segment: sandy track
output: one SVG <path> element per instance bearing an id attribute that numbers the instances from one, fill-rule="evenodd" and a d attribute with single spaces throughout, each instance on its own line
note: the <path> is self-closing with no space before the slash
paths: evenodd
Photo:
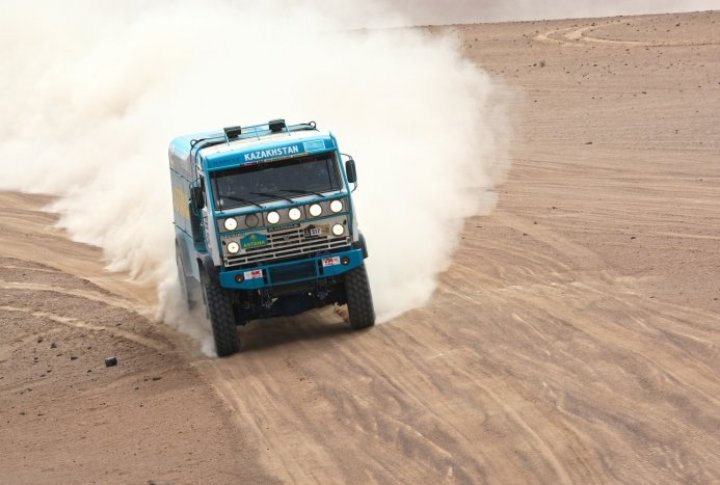
<path id="1" fill-rule="evenodd" d="M 0 474 L 4 482 L 141 482 L 153 479 L 179 483 L 295 482 L 466 483 L 709 483 L 720 481 L 720 301 L 720 60 L 715 39 L 720 13 L 452 27 L 465 43 L 467 55 L 525 92 L 517 104 L 519 130 L 510 180 L 500 189 L 500 205 L 494 215 L 469 219 L 461 244 L 430 305 L 366 332 L 350 333 L 331 309 L 240 329 L 247 351 L 228 359 L 212 360 L 199 356 L 182 336 L 147 319 L 153 294 L 102 271 L 97 249 L 67 242 L 40 208 L 46 199 L 14 194 L 0 195 L 0 304 L 3 308 L 0 353 L 0 406 L 3 422 Z M 104 369 L 101 358 L 112 353 L 122 358 L 118 368 Z M 55 258 L 38 259 L 37 244 L 49 246 Z M 667 34 L 678 23 L 693 34 Z"/>
<path id="2" fill-rule="evenodd" d="M 679 47 L 720 45 L 720 32 L 706 29 L 713 26 L 713 18 L 699 34 L 694 28 L 703 21 L 702 16 L 714 15 L 709 12 L 699 12 L 693 14 L 667 15 L 662 20 L 658 20 L 659 16 L 617 17 L 605 22 L 592 21 L 589 25 L 561 27 L 545 32 L 536 34 L 534 40 L 541 42 L 580 46 L 589 43 L 604 44 L 619 47 L 623 46 L 632 47 Z"/>

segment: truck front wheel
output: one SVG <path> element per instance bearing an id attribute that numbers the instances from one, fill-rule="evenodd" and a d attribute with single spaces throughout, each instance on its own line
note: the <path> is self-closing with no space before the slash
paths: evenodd
<path id="1" fill-rule="evenodd" d="M 233 307 L 228 291 L 221 287 L 215 279 L 210 277 L 203 268 L 201 271 L 201 279 L 203 290 L 203 298 L 206 309 L 206 313 L 212 328 L 216 352 L 219 357 L 224 357 L 237 353 L 240 349 L 240 344 L 237 332 L 237 327 L 234 314 Z"/>
<path id="2" fill-rule="evenodd" d="M 345 288 L 350 327 L 354 329 L 362 329 L 375 325 L 375 312 L 367 274 L 364 264 L 363 265 L 345 274 Z"/>

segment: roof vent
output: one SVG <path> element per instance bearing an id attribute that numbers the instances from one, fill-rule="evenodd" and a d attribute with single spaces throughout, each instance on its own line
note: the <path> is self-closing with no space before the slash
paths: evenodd
<path id="1" fill-rule="evenodd" d="M 287 126 L 285 120 L 283 119 L 276 119 L 268 122 L 268 125 L 271 132 L 275 133 L 280 132 L 284 130 L 287 130 Z"/>
<path id="2" fill-rule="evenodd" d="M 242 134 L 242 127 L 240 126 L 233 126 L 229 127 L 224 127 L 224 132 L 229 142 L 230 141 L 236 139 Z"/>

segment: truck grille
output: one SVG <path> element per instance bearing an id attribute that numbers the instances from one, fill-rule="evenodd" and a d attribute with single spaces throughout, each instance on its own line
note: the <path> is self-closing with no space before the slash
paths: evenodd
<path id="1" fill-rule="evenodd" d="M 228 256 L 226 266 L 231 267 L 243 265 L 256 262 L 277 261 L 290 259 L 302 256 L 312 255 L 316 253 L 349 246 L 352 240 L 348 237 L 342 238 L 334 238 L 326 236 L 312 237 L 307 237 L 303 228 L 294 228 L 287 230 L 267 233 L 267 245 L 255 248 L 248 248 L 236 255 Z"/>

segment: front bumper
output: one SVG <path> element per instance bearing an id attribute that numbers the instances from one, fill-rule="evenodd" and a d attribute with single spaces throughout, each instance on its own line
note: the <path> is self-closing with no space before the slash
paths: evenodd
<path id="1" fill-rule="evenodd" d="M 358 267 L 363 264 L 363 249 L 347 249 L 320 256 L 286 262 L 269 264 L 248 268 L 220 271 L 218 274 L 221 286 L 228 289 L 241 290 L 255 290 L 274 287 L 306 281 L 311 281 L 340 275 Z"/>

